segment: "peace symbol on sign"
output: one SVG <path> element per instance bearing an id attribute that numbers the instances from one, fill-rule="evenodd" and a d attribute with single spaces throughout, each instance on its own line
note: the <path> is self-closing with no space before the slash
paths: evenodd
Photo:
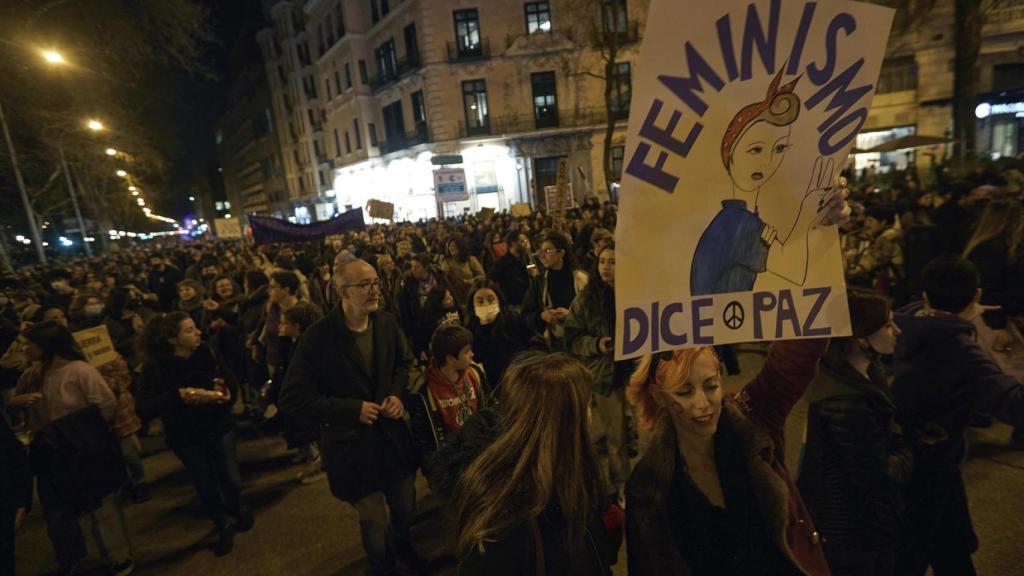
<path id="1" fill-rule="evenodd" d="M 741 327 L 745 319 L 745 312 L 741 304 L 737 301 L 733 301 L 726 305 L 723 314 L 723 321 L 728 328 L 735 330 Z"/>

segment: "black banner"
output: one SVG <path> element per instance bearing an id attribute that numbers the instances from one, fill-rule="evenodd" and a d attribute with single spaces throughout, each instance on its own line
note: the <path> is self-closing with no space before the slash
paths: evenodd
<path id="1" fill-rule="evenodd" d="M 257 216 L 248 216 L 255 244 L 259 245 L 273 243 L 297 243 L 321 239 L 327 236 L 352 231 L 360 231 L 366 229 L 362 207 L 345 212 L 327 221 L 307 225 L 295 224 L 290 222 L 269 217 Z"/>

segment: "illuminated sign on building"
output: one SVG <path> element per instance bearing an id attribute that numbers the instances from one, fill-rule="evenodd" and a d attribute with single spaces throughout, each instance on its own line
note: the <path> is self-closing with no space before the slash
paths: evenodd
<path id="1" fill-rule="evenodd" d="M 983 119 L 991 116 L 1000 115 L 1008 115 L 1012 114 L 1020 117 L 1024 117 L 1024 102 L 1014 102 L 1012 103 L 1002 103 L 998 104 L 982 103 L 977 106 L 975 112 L 977 119 Z"/>

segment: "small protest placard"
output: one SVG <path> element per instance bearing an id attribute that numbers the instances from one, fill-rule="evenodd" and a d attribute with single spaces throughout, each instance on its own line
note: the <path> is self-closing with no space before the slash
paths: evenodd
<path id="1" fill-rule="evenodd" d="M 487 219 L 493 217 L 495 213 L 495 208 L 485 207 L 480 209 L 479 213 L 480 219 Z"/>
<path id="2" fill-rule="evenodd" d="M 75 332 L 72 334 L 85 356 L 88 363 L 96 368 L 117 359 L 117 354 L 106 326 L 102 325 Z"/>
<path id="3" fill-rule="evenodd" d="M 368 213 L 371 218 L 375 218 L 393 220 L 394 214 L 394 204 L 389 202 L 372 199 L 368 201 Z"/>
<path id="4" fill-rule="evenodd" d="M 521 217 L 530 215 L 532 211 L 528 203 L 519 203 L 511 205 L 510 210 L 511 215 L 515 217 Z"/>
<path id="5" fill-rule="evenodd" d="M 214 221 L 214 228 L 217 237 L 221 239 L 242 238 L 242 232 L 240 222 L 238 219 L 225 218 L 216 218 Z"/>

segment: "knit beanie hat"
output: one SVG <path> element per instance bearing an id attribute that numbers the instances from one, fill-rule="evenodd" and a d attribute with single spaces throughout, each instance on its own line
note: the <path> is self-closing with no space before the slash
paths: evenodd
<path id="1" fill-rule="evenodd" d="M 888 322 L 891 308 L 891 301 L 883 295 L 870 290 L 854 287 L 850 287 L 847 294 L 853 338 L 866 338 L 879 330 Z"/>

